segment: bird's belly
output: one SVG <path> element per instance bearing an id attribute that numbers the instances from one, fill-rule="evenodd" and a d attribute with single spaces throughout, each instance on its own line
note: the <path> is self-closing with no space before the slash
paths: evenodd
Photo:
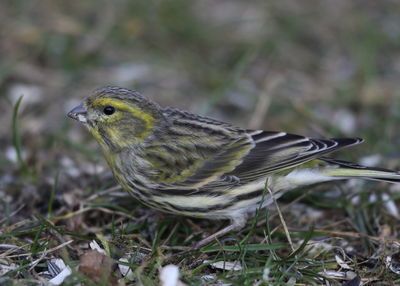
<path id="1" fill-rule="evenodd" d="M 182 194 L 167 195 L 163 195 L 161 191 L 153 193 L 150 199 L 157 208 L 172 213 L 195 217 L 199 217 L 213 219 L 223 219 L 236 217 L 248 212 L 255 211 L 262 201 L 264 205 L 270 204 L 271 200 L 269 192 L 265 187 L 265 180 L 263 179 L 249 184 L 218 190 L 211 190 L 208 194 L 205 190 L 200 193 L 195 192 L 191 193 L 182 189 Z"/>
<path id="2" fill-rule="evenodd" d="M 148 186 L 135 177 L 129 176 L 130 177 L 120 176 L 121 172 L 113 172 L 117 180 L 124 189 L 133 196 L 147 206 L 166 212 L 188 216 L 212 219 L 228 219 L 240 216 L 249 212 L 253 212 L 259 207 L 263 207 L 269 205 L 272 201 L 270 193 L 266 187 L 266 183 L 277 199 L 283 192 L 282 190 L 292 189 L 297 185 L 295 181 L 296 177 L 284 176 L 279 176 L 269 177 L 267 180 L 263 178 L 247 184 L 229 187 L 219 190 L 212 189 L 208 192 L 204 189 L 200 194 L 194 191 L 182 190 L 182 193 L 166 194 L 154 186 Z"/>

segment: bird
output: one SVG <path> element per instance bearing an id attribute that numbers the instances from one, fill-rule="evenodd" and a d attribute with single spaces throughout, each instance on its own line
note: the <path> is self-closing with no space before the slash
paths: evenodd
<path id="1" fill-rule="evenodd" d="M 240 229 L 245 226 L 248 216 L 260 207 L 267 207 L 272 201 L 288 191 L 301 187 L 330 181 L 356 178 L 393 183 L 400 183 L 400 173 L 392 170 L 363 166 L 358 164 L 331 158 L 325 156 L 335 151 L 362 143 L 362 138 L 340 138 L 320 139 L 278 131 L 250 130 L 208 117 L 195 114 L 172 107 L 163 107 L 134 90 L 115 86 L 105 86 L 95 90 L 79 105 L 71 110 L 67 115 L 83 124 L 99 144 L 103 154 L 115 178 L 122 188 L 145 205 L 163 212 L 192 217 L 210 219 L 229 219 L 231 224 L 198 242 L 193 248 L 197 249 L 234 230 Z M 265 193 L 266 188 L 270 189 L 272 193 Z"/>

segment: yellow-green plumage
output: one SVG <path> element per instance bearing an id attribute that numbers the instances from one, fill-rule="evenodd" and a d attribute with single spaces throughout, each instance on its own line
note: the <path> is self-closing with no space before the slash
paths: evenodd
<path id="1" fill-rule="evenodd" d="M 284 192 L 299 186 L 321 182 L 352 177 L 400 183 L 400 175 L 394 171 L 365 167 L 355 164 L 325 158 L 324 155 L 345 147 L 361 143 L 360 138 L 314 139 L 283 132 L 247 130 L 220 121 L 171 108 L 163 108 L 134 91 L 116 87 L 104 87 L 96 91 L 84 101 L 83 105 L 71 111 L 69 116 L 82 121 L 100 144 L 106 159 L 119 183 L 130 193 L 147 205 L 163 211 L 197 217 L 204 217 L 212 219 L 228 218 L 234 220 L 242 220 L 246 213 L 257 208 L 262 198 L 266 181 L 277 197 Z M 267 196 L 265 204 L 270 202 Z"/>

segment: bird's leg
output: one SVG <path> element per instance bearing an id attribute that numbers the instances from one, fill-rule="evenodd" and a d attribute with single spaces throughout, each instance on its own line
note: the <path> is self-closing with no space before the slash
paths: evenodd
<path id="1" fill-rule="evenodd" d="M 197 250 L 204 246 L 205 246 L 214 240 L 234 230 L 238 230 L 242 229 L 245 225 L 247 220 L 247 216 L 243 214 L 241 217 L 237 217 L 232 219 L 231 224 L 211 235 L 203 239 L 195 244 L 191 249 L 192 250 Z"/>

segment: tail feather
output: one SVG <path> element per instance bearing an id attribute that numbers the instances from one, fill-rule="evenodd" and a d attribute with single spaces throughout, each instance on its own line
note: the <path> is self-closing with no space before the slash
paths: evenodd
<path id="1" fill-rule="evenodd" d="M 381 181 L 392 183 L 400 183 L 400 173 L 392 170 L 382 168 L 368 167 L 344 161 L 327 158 L 319 158 L 331 165 L 337 165 L 339 168 L 332 168 L 324 170 L 323 174 L 331 177 L 350 178 L 361 178 L 370 180 Z"/>

